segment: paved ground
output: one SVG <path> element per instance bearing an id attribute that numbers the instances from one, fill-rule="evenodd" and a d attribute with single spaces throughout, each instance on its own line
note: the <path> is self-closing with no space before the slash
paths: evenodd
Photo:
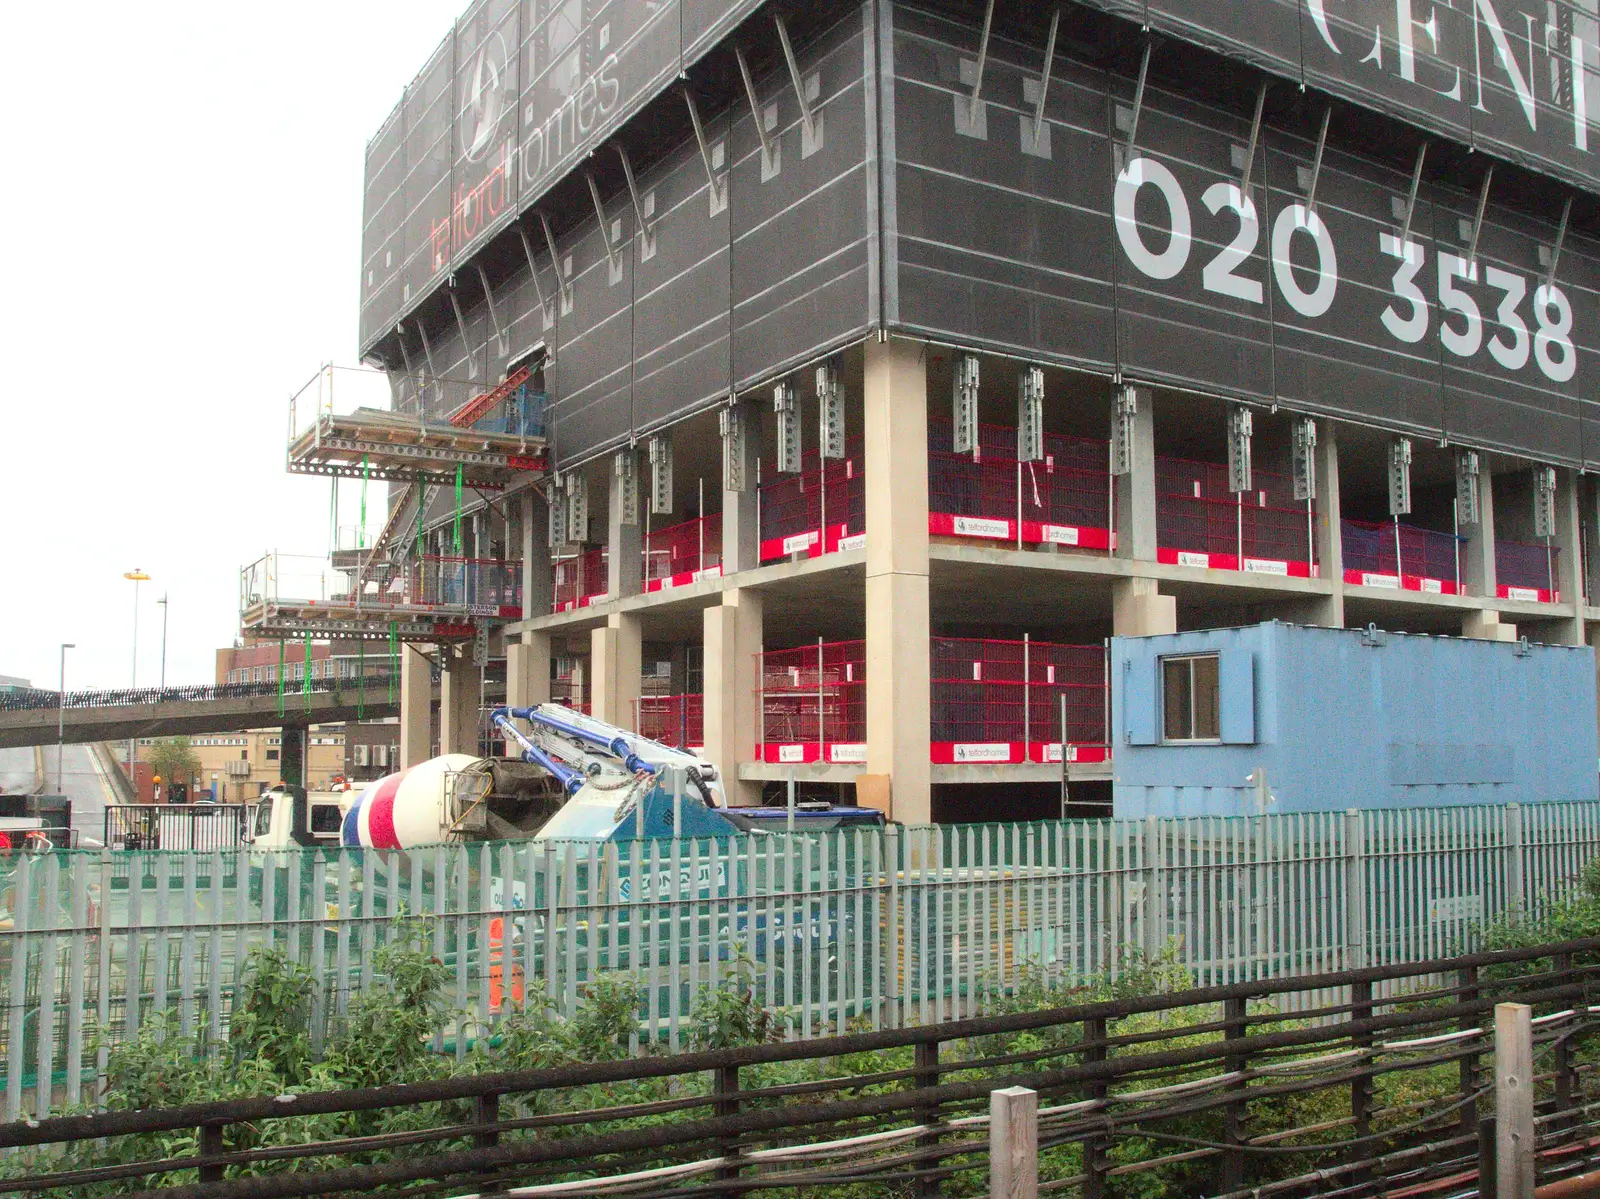
<path id="1" fill-rule="evenodd" d="M 114 802 L 114 796 L 102 779 L 88 745 L 67 745 L 62 749 L 59 772 L 60 790 L 72 800 L 72 824 L 82 842 L 86 838 L 97 843 L 103 839 L 104 809 L 108 800 Z M 0 792 L 30 793 L 36 785 L 35 749 L 29 748 L 0 749 Z M 40 749 L 44 770 L 44 791 L 56 794 L 58 783 L 57 746 L 47 746 Z"/>

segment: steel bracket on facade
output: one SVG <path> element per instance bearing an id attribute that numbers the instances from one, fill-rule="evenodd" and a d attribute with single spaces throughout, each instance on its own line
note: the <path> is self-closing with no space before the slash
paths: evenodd
<path id="1" fill-rule="evenodd" d="M 1250 192 L 1254 161 L 1257 155 L 1266 99 L 1269 83 L 1263 78 L 1258 87 L 1250 135 L 1244 158 L 1240 194 L 1245 203 L 1250 203 Z"/>
<path id="2" fill-rule="evenodd" d="M 1396 437 L 1391 440 L 1388 467 L 1388 483 L 1390 514 L 1397 517 L 1409 514 L 1412 509 L 1411 466 L 1413 457 L 1411 439 L 1404 437 Z"/>
<path id="3" fill-rule="evenodd" d="M 1536 466 L 1533 471 L 1534 535 L 1542 540 L 1555 537 L 1557 525 L 1557 510 L 1556 506 L 1557 480 L 1555 468 L 1547 466 Z"/>
<path id="4" fill-rule="evenodd" d="M 960 355 L 955 362 L 952 393 L 952 452 L 958 454 L 972 454 L 976 457 L 979 452 L 978 407 L 980 372 L 979 359 L 972 355 Z"/>
<path id="5" fill-rule="evenodd" d="M 1309 501 L 1316 499 L 1317 487 L 1315 450 L 1317 443 L 1317 432 L 1315 420 L 1310 417 L 1300 417 L 1295 420 L 1292 431 L 1292 458 L 1294 497 L 1296 501 Z"/>
<path id="6" fill-rule="evenodd" d="M 1243 405 L 1235 405 L 1230 408 L 1227 422 L 1229 491 L 1237 495 L 1252 490 L 1253 484 L 1252 458 L 1253 416 L 1250 409 Z"/>
<path id="7" fill-rule="evenodd" d="M 1110 446 L 1110 473 L 1115 476 L 1125 476 L 1131 473 L 1134 466 L 1135 442 L 1135 419 L 1138 409 L 1138 393 L 1136 387 L 1124 386 L 1117 393 L 1115 398 Z"/>
<path id="8" fill-rule="evenodd" d="M 448 294 L 462 340 L 463 349 L 469 349 L 472 345 L 459 301 L 458 293 L 452 277 L 448 290 Z M 477 376 L 477 363 L 474 355 L 468 351 L 466 355 L 468 378 L 474 380 Z"/>
<path id="9" fill-rule="evenodd" d="M 612 284 L 620 281 L 622 270 L 616 251 L 597 183 L 592 172 L 585 169 L 584 174 L 597 216 L 602 242 L 606 251 Z"/>
<path id="10" fill-rule="evenodd" d="M 981 92 L 991 31 L 995 0 L 987 0 L 975 69 L 975 77 L 969 102 L 974 113 L 981 102 Z"/>
<path id="11" fill-rule="evenodd" d="M 1032 139 L 1035 150 L 1039 148 L 1044 127 L 1048 89 L 1051 81 L 1061 10 L 1059 5 L 1052 7 L 1051 18 L 1034 110 Z"/>
<path id="12" fill-rule="evenodd" d="M 670 515 L 674 509 L 673 456 L 673 444 L 669 434 L 659 434 L 650 438 L 647 444 L 647 452 L 651 475 L 651 515 Z"/>
<path id="13" fill-rule="evenodd" d="M 405 342 L 402 325 L 397 324 L 395 329 L 396 339 L 405 368 L 407 380 L 418 387 L 418 414 L 421 415 L 423 407 L 422 398 L 425 383 L 418 384 L 411 354 Z"/>
<path id="14" fill-rule="evenodd" d="M 572 285 L 563 273 L 555 239 L 548 215 L 541 210 L 539 216 L 545 237 L 548 251 L 552 259 L 552 269 L 556 276 L 561 296 L 563 311 L 570 311 L 573 304 Z"/>
<path id="15" fill-rule="evenodd" d="M 1309 214 L 1316 215 L 1316 199 L 1332 111 L 1331 103 L 1325 110 L 1321 123 L 1316 144 L 1307 195 L 1306 209 Z"/>
<path id="16" fill-rule="evenodd" d="M 1408 194 L 1399 242 L 1401 254 L 1405 255 L 1413 220 L 1429 143 L 1425 141 L 1419 146 Z"/>
<path id="17" fill-rule="evenodd" d="M 496 335 L 496 341 L 499 353 L 502 357 L 509 352 L 508 339 L 508 332 L 503 326 L 499 318 L 489 280 L 485 269 L 481 263 L 476 265 L 476 271 L 485 294 L 487 310 Z"/>
<path id="18" fill-rule="evenodd" d="M 815 373 L 816 390 L 819 407 L 819 447 L 822 458 L 839 459 L 846 457 L 846 423 L 843 394 L 836 365 L 831 360 L 818 366 Z"/>
<path id="19" fill-rule="evenodd" d="M 424 325 L 419 319 L 415 324 L 423 347 L 428 368 L 428 377 L 437 380 L 439 376 L 430 342 Z"/>
<path id="20" fill-rule="evenodd" d="M 1461 450 L 1456 455 L 1456 516 L 1458 524 L 1473 526 L 1479 525 L 1481 520 L 1479 493 L 1480 460 L 1477 451 Z"/>
<path id="21" fill-rule="evenodd" d="M 543 322 L 547 329 L 554 321 L 551 302 L 546 297 L 539 279 L 539 274 L 536 263 L 536 257 L 526 230 L 519 220 L 517 224 L 517 231 L 527 260 Z"/>
<path id="22" fill-rule="evenodd" d="M 613 469 L 617 484 L 617 501 L 620 510 L 616 517 L 621 525 L 630 526 L 638 524 L 638 465 L 636 452 L 630 448 L 616 452 L 613 459 Z"/>
<path id="23" fill-rule="evenodd" d="M 793 385 L 789 380 L 783 380 L 775 384 L 773 394 L 774 412 L 777 419 L 777 470 L 781 473 L 799 473 L 802 468 L 802 456 L 800 414 Z"/>
<path id="24" fill-rule="evenodd" d="M 1480 194 L 1473 224 L 1467 258 L 1469 275 L 1475 278 L 1477 262 L 1476 256 L 1494 172 L 1492 163 L 1486 170 Z"/>
<path id="25" fill-rule="evenodd" d="M 1147 39 L 1142 55 L 1129 122 L 1128 134 L 1124 149 L 1125 157 L 1131 160 L 1132 154 L 1136 144 L 1136 140 L 1153 47 L 1153 42 Z"/>
<path id="26" fill-rule="evenodd" d="M 1023 368 L 1019 374 L 1018 403 L 1017 455 L 1019 462 L 1033 462 L 1045 458 L 1043 422 L 1044 376 L 1042 367 L 1031 365 Z"/>
<path id="27" fill-rule="evenodd" d="M 815 144 L 818 132 L 818 121 L 806 92 L 805 82 L 802 78 L 787 29 L 781 15 L 774 13 L 774 20 L 783 54 L 795 92 L 807 140 Z"/>
<path id="28" fill-rule="evenodd" d="M 745 492 L 748 482 L 745 475 L 745 431 L 743 410 L 731 401 L 719 411 L 719 429 L 723 453 L 723 487 L 726 492 Z"/>
<path id="29" fill-rule="evenodd" d="M 737 63 L 750 107 L 763 154 L 763 180 L 768 179 L 781 168 L 777 144 L 772 138 L 766 126 L 765 114 L 757 94 L 747 58 L 742 47 L 736 44 L 734 48 Z"/>
<path id="30" fill-rule="evenodd" d="M 712 148 L 707 138 L 694 95 L 686 83 L 683 92 L 707 177 L 710 191 L 710 215 L 715 216 L 727 206 L 726 180 L 719 176 Z"/>
<path id="31" fill-rule="evenodd" d="M 640 261 L 647 260 L 654 256 L 656 247 L 654 232 L 647 217 L 644 199 L 639 190 L 629 156 L 622 145 L 618 144 L 614 146 L 621 161 L 638 225 L 640 236 Z M 652 208 L 654 201 L 652 194 L 651 201 Z"/>
<path id="32" fill-rule="evenodd" d="M 1565 200 L 1556 238 L 1549 255 L 1550 259 L 1545 279 L 1545 286 L 1548 290 L 1553 284 L 1568 228 L 1572 206 L 1572 198 L 1569 194 Z"/>

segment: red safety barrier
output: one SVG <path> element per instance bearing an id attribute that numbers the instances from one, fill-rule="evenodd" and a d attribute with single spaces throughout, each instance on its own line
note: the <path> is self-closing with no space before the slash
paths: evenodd
<path id="1" fill-rule="evenodd" d="M 587 606 L 604 598 L 608 588 L 608 560 L 606 550 L 602 547 L 554 563 L 552 612 L 564 612 Z"/>
<path id="2" fill-rule="evenodd" d="M 856 764 L 865 763 L 866 711 L 864 641 L 854 640 L 763 652 L 757 658 L 760 723 L 756 756 L 760 761 L 779 763 L 831 762 Z"/>
<path id="3" fill-rule="evenodd" d="M 718 577 L 721 573 L 722 521 L 720 512 L 653 531 L 644 539 L 644 585 L 647 593 L 687 585 L 703 578 Z"/>
<path id="4" fill-rule="evenodd" d="M 636 701 L 635 729 L 640 736 L 674 748 L 702 754 L 704 748 L 704 696 L 696 694 L 645 696 Z"/>
<path id="5" fill-rule="evenodd" d="M 1342 554 L 1345 582 L 1353 585 L 1408 590 L 1433 594 L 1463 594 L 1461 550 L 1464 541 L 1454 535 L 1392 522 L 1385 524 L 1345 519 L 1341 523 Z"/>
<path id="6" fill-rule="evenodd" d="M 1497 540 L 1495 546 L 1497 597 L 1528 602 L 1560 603 L 1558 585 L 1559 549 L 1553 545 Z"/>
<path id="7" fill-rule="evenodd" d="M 1236 495 L 1229 492 L 1226 465 L 1163 457 L 1157 459 L 1157 559 L 1164 563 L 1300 577 L 1315 576 L 1311 548 L 1310 509 L 1306 503 L 1294 501 L 1291 479 L 1268 471 L 1254 470 L 1252 491 Z"/>
<path id="8" fill-rule="evenodd" d="M 1096 762 L 1108 760 L 1106 651 L 1104 647 L 1025 641 L 935 638 L 931 645 L 931 758 L 934 763 L 1007 763 Z"/>
<path id="9" fill-rule="evenodd" d="M 803 455 L 801 472 L 765 483 L 760 489 L 760 555 L 763 563 L 803 553 L 808 558 L 861 547 L 865 545 L 865 490 L 860 445 L 858 441 L 849 445 L 847 458 L 822 460 L 814 450 Z M 772 471 L 771 463 L 763 465 L 764 474 Z"/>
<path id="10" fill-rule="evenodd" d="M 1026 463 L 1017 462 L 1016 430 L 1005 426 L 981 425 L 977 453 L 954 454 L 950 422 L 929 421 L 929 534 L 1029 544 L 1055 544 L 1101 550 L 1112 548 L 1107 442 L 1047 433 L 1044 460 Z"/>

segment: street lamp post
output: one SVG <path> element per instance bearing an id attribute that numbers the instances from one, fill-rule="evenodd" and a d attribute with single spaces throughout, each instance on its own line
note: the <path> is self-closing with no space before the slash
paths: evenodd
<path id="1" fill-rule="evenodd" d="M 64 679 L 65 655 L 67 650 L 75 647 L 74 643 L 61 643 L 60 648 L 60 667 L 58 685 L 58 745 L 57 768 L 57 795 L 63 794 L 64 718 L 65 690 Z"/>
<path id="2" fill-rule="evenodd" d="M 123 577 L 134 584 L 132 646 L 132 666 L 130 687 L 136 689 L 137 685 L 137 646 L 139 582 L 150 580 L 150 576 L 139 568 L 135 568 L 131 571 L 125 572 Z M 129 736 L 127 761 L 130 784 L 134 782 L 135 768 L 136 738 Z"/>
<path id="3" fill-rule="evenodd" d="M 168 597 L 164 593 L 158 603 L 163 608 L 162 642 L 160 676 L 159 688 L 164 692 L 165 684 L 165 663 L 167 644 L 167 637 Z"/>

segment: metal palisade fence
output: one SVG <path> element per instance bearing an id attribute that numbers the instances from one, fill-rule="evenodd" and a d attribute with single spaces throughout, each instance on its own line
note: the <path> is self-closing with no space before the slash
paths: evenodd
<path id="1" fill-rule="evenodd" d="M 398 852 L 352 850 L 57 853 L 9 856 L 0 867 L 0 982 L 7 1003 L 0 1041 L 5 1120 L 93 1100 L 112 1045 L 158 1018 L 219 1045 L 250 949 L 275 944 L 306 965 L 318 981 L 314 1037 L 340 1018 L 352 994 L 377 981 L 374 956 L 402 918 L 418 918 L 453 979 L 454 1036 L 440 1035 L 436 1048 L 461 1055 L 471 1039 L 529 1005 L 571 1016 L 589 979 L 624 974 L 642 986 L 641 1038 L 680 1044 L 701 994 L 733 981 L 785 1016 L 791 1037 L 923 1023 L 974 1015 L 987 997 L 1032 975 L 1065 982 L 1108 976 L 1170 951 L 1200 986 L 1422 960 L 1476 948 L 1482 923 L 1519 908 L 1533 913 L 1572 890 L 1600 840 L 1600 803 L 1270 815 L 1247 819 L 1110 820 L 742 834 L 723 840 L 458 844 Z"/>

